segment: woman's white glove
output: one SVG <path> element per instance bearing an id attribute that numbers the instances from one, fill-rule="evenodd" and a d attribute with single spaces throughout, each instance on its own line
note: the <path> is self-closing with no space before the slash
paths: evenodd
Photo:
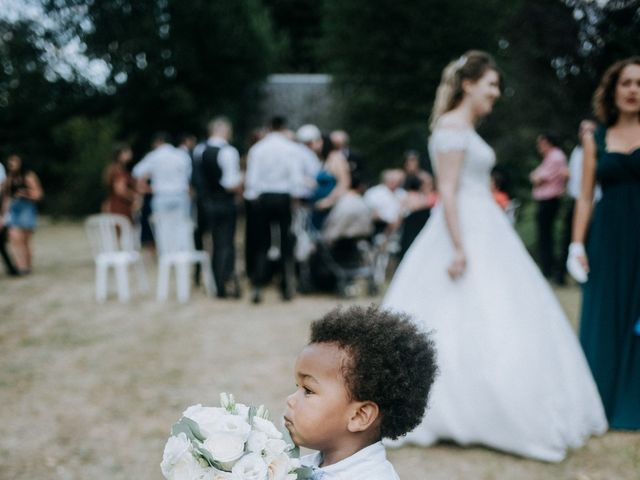
<path id="1" fill-rule="evenodd" d="M 569 252 L 566 264 L 568 273 L 579 283 L 585 283 L 588 278 L 588 264 L 584 244 L 575 242 L 569 245 Z"/>

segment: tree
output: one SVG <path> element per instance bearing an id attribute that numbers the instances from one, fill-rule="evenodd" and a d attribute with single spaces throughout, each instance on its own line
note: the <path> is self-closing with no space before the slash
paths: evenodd
<path id="1" fill-rule="evenodd" d="M 287 72 L 314 73 L 322 71 L 317 50 L 321 34 L 322 1 L 314 0 L 262 0 L 269 10 L 275 28 L 279 35 L 278 40 L 281 44 L 280 59 L 278 66 L 281 70 Z"/>
<path id="2" fill-rule="evenodd" d="M 54 169 L 55 162 L 59 160 L 51 133 L 52 127 L 61 122 L 80 104 L 87 95 L 83 84 L 69 81 L 56 74 L 48 60 L 47 32 L 42 25 L 30 20 L 25 19 L 10 23 L 6 20 L 0 20 L 0 67 L 4 73 L 0 77 L 0 154 L 3 160 L 9 153 L 17 153 L 21 155 L 28 166 L 36 171 L 41 179 L 46 192 L 45 207 L 51 207 L 50 196 L 54 197 L 62 184 L 62 179 Z"/>
<path id="3" fill-rule="evenodd" d="M 491 0 L 480 2 L 469 0 L 442 1 L 401 0 L 325 0 L 323 15 L 323 37 L 320 44 L 320 52 L 329 71 L 333 76 L 340 95 L 345 127 L 353 132 L 353 142 L 364 151 L 374 169 L 399 164 L 402 151 L 409 147 L 424 149 L 429 114 L 442 69 L 449 62 L 470 48 L 497 51 L 500 26 L 503 18 L 502 2 Z"/>
<path id="4" fill-rule="evenodd" d="M 551 130 L 562 138 L 565 151 L 571 149 L 577 142 L 576 134 L 580 120 L 592 116 L 591 98 L 604 70 L 615 61 L 640 52 L 640 1 L 598 2 L 582 0 L 523 0 L 516 9 L 504 33 L 505 48 L 503 54 L 507 83 L 507 95 L 500 112 L 492 126 L 496 146 L 506 167 L 513 173 L 521 197 L 527 195 L 530 187 L 527 174 L 539 160 L 534 147 L 537 134 Z"/>
<path id="5" fill-rule="evenodd" d="M 147 151 L 149 138 L 155 130 L 203 133 L 204 123 L 214 114 L 227 113 L 234 121 L 241 136 L 257 104 L 260 82 L 271 70 L 277 55 L 277 48 L 268 14 L 259 0 L 233 0 L 180 2 L 176 0 L 121 0 L 88 2 L 81 0 L 41 0 L 45 20 L 23 19 L 9 21 L 0 16 L 0 69 L 6 74 L 0 77 L 0 153 L 20 151 L 40 175 L 47 193 L 46 205 L 52 212 L 84 214 L 88 208 L 97 209 L 101 170 L 109 158 L 109 141 L 122 140 L 131 141 L 138 156 Z M 95 78 L 96 67 L 103 72 L 102 78 Z M 75 202 L 69 195 L 76 193 Z"/>
<path id="6" fill-rule="evenodd" d="M 528 173 L 539 160 L 535 148 L 535 137 L 540 131 L 553 130 L 566 140 L 565 148 L 575 145 L 575 132 L 580 119 L 590 114 L 591 96 L 604 69 L 616 60 L 640 51 L 640 1 L 595 2 L 588 0 L 531 0 L 474 2 L 470 0 L 437 1 L 399 0 L 325 0 L 323 12 L 323 36 L 320 42 L 320 52 L 327 70 L 333 74 L 341 102 L 345 127 L 353 132 L 354 145 L 365 151 L 374 170 L 398 164 L 402 150 L 410 147 L 425 151 L 428 119 L 443 66 L 468 49 L 481 49 L 493 54 L 504 77 L 505 89 L 492 117 L 480 125 L 481 132 L 497 150 L 498 160 L 514 178 L 518 196 L 527 197 L 529 190 Z"/>
<path id="7" fill-rule="evenodd" d="M 133 136 L 141 149 L 153 130 L 201 131 L 205 121 L 213 114 L 224 113 L 232 117 L 242 128 L 255 107 L 258 85 L 270 70 L 276 55 L 276 47 L 269 17 L 258 0 L 232 0 L 211 2 L 204 0 L 185 2 L 174 0 L 116 0 L 89 3 L 85 12 L 92 26 L 86 33 L 75 29 L 87 44 L 87 55 L 106 61 L 111 70 L 106 82 L 106 91 L 114 103 L 114 109 L 119 113 L 123 134 Z M 59 3 L 65 3 L 69 8 L 87 3 L 77 0 L 50 0 L 50 10 L 59 9 Z"/>

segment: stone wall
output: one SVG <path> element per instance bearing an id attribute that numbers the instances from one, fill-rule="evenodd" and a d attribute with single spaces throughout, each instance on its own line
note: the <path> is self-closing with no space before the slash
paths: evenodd
<path id="1" fill-rule="evenodd" d="M 331 91 L 331 76 L 322 74 L 275 74 L 268 77 L 263 87 L 262 94 L 262 99 L 256 124 L 266 125 L 271 117 L 275 115 L 282 115 L 286 117 L 290 128 L 295 129 L 304 124 L 309 123 L 315 124 L 324 132 L 340 127 L 336 112 L 335 103 Z"/>

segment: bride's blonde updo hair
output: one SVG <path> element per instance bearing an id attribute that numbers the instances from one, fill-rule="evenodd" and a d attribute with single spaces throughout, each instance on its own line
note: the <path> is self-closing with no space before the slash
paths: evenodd
<path id="1" fill-rule="evenodd" d="M 463 98 L 464 92 L 462 88 L 462 84 L 463 80 L 477 81 L 485 74 L 487 70 L 494 70 L 499 73 L 495 62 L 492 56 L 485 52 L 477 50 L 470 50 L 457 59 L 449 63 L 443 71 L 440 84 L 438 86 L 430 120 L 430 129 L 433 130 L 439 118 L 445 113 L 456 108 Z"/>

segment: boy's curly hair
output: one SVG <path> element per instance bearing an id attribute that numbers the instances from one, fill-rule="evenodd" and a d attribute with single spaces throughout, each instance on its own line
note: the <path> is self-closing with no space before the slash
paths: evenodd
<path id="1" fill-rule="evenodd" d="M 373 401 L 378 405 L 381 415 L 381 436 L 394 439 L 414 429 L 420 422 L 426 410 L 429 391 L 437 373 L 436 356 L 434 343 L 426 333 L 420 331 L 406 314 L 385 310 L 372 305 L 368 307 L 353 306 L 346 309 L 336 308 L 327 313 L 324 317 L 312 323 L 310 343 L 333 343 L 344 349 L 350 358 L 343 368 L 345 383 L 352 399 Z"/>

